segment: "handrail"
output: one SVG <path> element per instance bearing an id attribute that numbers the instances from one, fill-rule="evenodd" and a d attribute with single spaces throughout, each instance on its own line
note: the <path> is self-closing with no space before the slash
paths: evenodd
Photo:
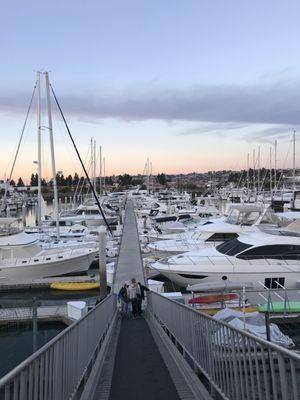
<path id="1" fill-rule="evenodd" d="M 48 398 L 52 398 L 56 400 L 63 400 L 69 398 L 73 398 L 82 382 L 82 380 L 87 378 L 91 368 L 101 347 L 102 340 L 105 336 L 108 329 L 116 312 L 116 298 L 112 293 L 84 316 L 65 329 L 41 348 L 30 356 L 2 378 L 0 380 L 0 396 L 5 393 L 5 400 L 21 400 L 25 398 L 31 399 Z M 32 373 L 37 368 L 40 373 Z M 24 392 L 26 389 L 26 396 Z"/>
<path id="2" fill-rule="evenodd" d="M 150 291 L 150 296 L 158 296 L 163 299 L 185 309 L 189 312 L 195 313 L 196 315 L 200 315 L 208 320 L 212 321 L 225 327 L 229 328 L 234 331 L 254 340 L 263 345 L 266 345 L 275 350 L 283 351 L 282 352 L 300 362 L 300 354 L 284 348 L 271 342 L 265 340 L 246 331 L 235 327 L 223 321 L 218 320 L 218 321 L 211 316 L 200 311 L 197 311 L 193 308 L 179 302 L 176 302 L 158 293 Z"/>
<path id="3" fill-rule="evenodd" d="M 270 342 L 243 330 L 237 328 L 223 321 L 219 321 L 208 315 L 197 311 L 192 308 L 164 297 L 158 293 L 150 292 L 148 302 L 148 315 L 161 326 L 181 353 L 194 368 L 195 372 L 201 372 L 200 376 L 204 376 L 205 380 L 222 399 L 246 400 L 254 398 L 260 400 L 282 399 L 287 400 L 298 400 L 300 392 L 300 382 L 298 382 L 296 371 L 300 370 L 300 355 L 292 351 Z"/>

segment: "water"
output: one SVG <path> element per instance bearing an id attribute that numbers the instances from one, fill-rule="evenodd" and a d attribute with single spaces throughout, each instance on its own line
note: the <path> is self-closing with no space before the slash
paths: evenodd
<path id="1" fill-rule="evenodd" d="M 31 206 L 26 208 L 26 226 L 36 226 L 37 212 L 37 205 L 33 206 Z M 53 205 L 52 201 L 46 203 L 46 214 L 51 215 L 53 211 Z M 71 203 L 63 203 L 60 205 L 60 209 L 65 210 L 71 209 L 74 205 Z M 11 211 L 11 216 L 13 217 L 17 217 L 22 218 L 22 211 L 18 211 L 17 213 L 12 213 Z"/>
<path id="2" fill-rule="evenodd" d="M 1 353 L 0 364 L 0 378 L 7 373 L 32 354 L 33 346 L 33 340 L 32 323 L 27 323 L 25 324 L 18 324 L 7 327 L 0 327 L 0 349 Z M 58 322 L 51 323 L 38 323 L 37 344 L 38 348 L 39 348 L 49 341 L 65 328 L 67 328 L 65 324 Z"/>

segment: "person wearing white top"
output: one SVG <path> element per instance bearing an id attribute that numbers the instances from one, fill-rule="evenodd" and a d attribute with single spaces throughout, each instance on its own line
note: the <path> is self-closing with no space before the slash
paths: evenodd
<path id="1" fill-rule="evenodd" d="M 138 313 L 138 297 L 142 296 L 141 295 L 141 291 L 139 286 L 137 283 L 135 278 L 134 277 L 131 281 L 131 283 L 128 288 L 128 297 L 131 302 L 132 306 L 132 314 L 134 319 L 137 317 Z"/>

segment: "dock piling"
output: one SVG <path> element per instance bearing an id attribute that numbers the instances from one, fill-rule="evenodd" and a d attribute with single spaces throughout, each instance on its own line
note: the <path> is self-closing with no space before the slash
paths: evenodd
<path id="1" fill-rule="evenodd" d="M 99 229 L 99 268 L 100 290 L 100 300 L 103 300 L 107 295 L 107 285 L 106 264 L 106 228 L 102 225 Z"/>

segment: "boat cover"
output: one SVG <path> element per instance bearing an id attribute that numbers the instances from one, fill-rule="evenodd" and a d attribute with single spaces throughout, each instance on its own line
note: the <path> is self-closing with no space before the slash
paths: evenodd
<path id="1" fill-rule="evenodd" d="M 224 321 L 235 328 L 241 329 L 261 338 L 266 340 L 267 338 L 266 332 L 265 317 L 258 312 L 252 312 L 246 313 L 228 308 L 224 308 L 214 315 L 214 319 Z M 291 348 L 295 346 L 293 340 L 288 336 L 282 333 L 276 324 L 270 323 L 270 336 L 271 342 L 286 348 Z M 237 335 L 231 335 L 231 331 L 221 329 L 213 334 L 215 344 L 230 346 L 234 340 L 236 346 L 238 346 L 237 340 L 242 339 Z M 243 324 L 245 319 L 245 325 Z"/>

